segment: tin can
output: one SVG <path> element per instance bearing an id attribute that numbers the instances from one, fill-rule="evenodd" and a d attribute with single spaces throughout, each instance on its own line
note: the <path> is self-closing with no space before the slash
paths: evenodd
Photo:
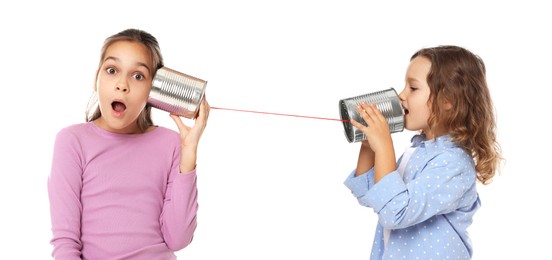
<path id="1" fill-rule="evenodd" d="M 391 133 L 400 132 L 404 130 L 404 111 L 397 93 L 393 87 L 389 89 L 339 100 L 339 104 L 340 116 L 343 121 L 343 125 L 346 137 L 349 143 L 360 142 L 366 140 L 364 133 L 350 123 L 350 120 L 352 119 L 366 126 L 366 123 L 357 111 L 356 109 L 363 101 L 367 104 L 375 104 L 387 120 Z"/>
<path id="2" fill-rule="evenodd" d="M 147 102 L 152 106 L 170 113 L 192 119 L 196 117 L 205 92 L 207 81 L 182 73 L 166 67 L 158 69 L 153 79 L 151 91 Z"/>

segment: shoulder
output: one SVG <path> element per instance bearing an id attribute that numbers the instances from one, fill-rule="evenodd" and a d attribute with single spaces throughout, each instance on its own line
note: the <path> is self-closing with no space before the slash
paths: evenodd
<path id="1" fill-rule="evenodd" d="M 461 175 L 466 174 L 471 176 L 475 176 L 475 164 L 471 155 L 466 151 L 458 146 L 447 137 L 440 137 L 434 140 L 426 142 L 421 146 L 421 149 L 417 159 L 418 164 L 426 165 L 423 167 L 427 173 L 429 171 L 434 174 L 445 175 Z"/>
<path id="2" fill-rule="evenodd" d="M 429 159 L 433 161 L 436 159 L 441 160 L 446 162 L 451 161 L 462 161 L 469 162 L 473 163 L 473 159 L 471 155 L 466 151 L 457 145 L 451 140 L 450 136 L 440 136 L 435 139 L 424 142 L 422 146 L 427 154 Z"/>
<path id="3" fill-rule="evenodd" d="M 161 126 L 156 126 L 156 129 L 149 133 L 150 134 L 155 137 L 153 138 L 155 139 L 159 139 L 171 142 L 180 142 L 180 136 L 179 132 L 169 128 Z"/>
<path id="4" fill-rule="evenodd" d="M 157 134 L 164 136 L 174 137 L 178 137 L 180 136 L 178 132 L 172 129 L 162 126 L 156 126 L 156 129 L 153 131 Z"/>
<path id="5" fill-rule="evenodd" d="M 463 166 L 467 167 L 474 168 L 475 165 L 473 159 L 466 151 L 459 147 L 449 147 L 447 148 L 443 148 L 436 152 L 430 161 L 433 165 L 448 166 Z"/>
<path id="6" fill-rule="evenodd" d="M 456 182 L 464 184 L 467 183 L 475 183 L 477 174 L 476 176 L 475 164 L 472 157 L 465 151 L 459 147 L 455 146 L 443 147 L 437 150 L 426 162 L 423 172 L 423 175 L 439 178 L 443 181 L 452 182 L 452 183 Z"/>
<path id="7" fill-rule="evenodd" d="M 92 122 L 88 122 L 84 123 L 80 123 L 69 125 L 59 130 L 59 132 L 76 131 L 82 131 L 82 129 L 84 129 Z"/>
<path id="8" fill-rule="evenodd" d="M 68 154 L 66 153 L 75 154 L 81 154 L 82 150 L 83 143 L 88 139 L 85 134 L 87 126 L 87 123 L 82 123 L 80 124 L 75 124 L 67 126 L 59 130 L 56 135 L 54 145 L 54 152 Z"/>
<path id="9" fill-rule="evenodd" d="M 59 130 L 57 134 L 56 139 L 67 139 L 67 138 L 71 139 L 76 138 L 86 131 L 86 130 L 89 126 L 87 125 L 90 123 L 78 123 L 80 124 L 75 124 L 67 126 Z"/>

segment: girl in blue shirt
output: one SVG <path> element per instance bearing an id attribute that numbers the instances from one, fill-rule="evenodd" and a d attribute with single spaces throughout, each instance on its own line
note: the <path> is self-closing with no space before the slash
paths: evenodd
<path id="1" fill-rule="evenodd" d="M 345 184 L 362 205 L 373 209 L 378 214 L 378 222 L 370 259 L 470 259 L 473 253 L 467 230 L 480 203 L 476 187 L 477 180 L 484 184 L 489 184 L 498 168 L 501 158 L 499 145 L 496 140 L 496 127 L 492 102 L 486 80 L 485 65 L 479 57 L 466 49 L 456 46 L 439 46 L 420 50 L 412 56 L 406 73 L 404 90 L 399 94 L 405 113 L 405 129 L 421 132 L 412 138 L 412 145 L 397 162 L 387 120 L 374 104 L 361 104 L 357 109 L 368 126 L 352 120 L 352 124 L 363 132 L 367 138 L 361 145 L 357 167 L 346 180 Z"/>

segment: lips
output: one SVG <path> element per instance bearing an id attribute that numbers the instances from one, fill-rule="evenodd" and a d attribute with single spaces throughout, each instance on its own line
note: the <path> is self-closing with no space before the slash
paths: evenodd
<path id="1" fill-rule="evenodd" d="M 116 112 L 121 113 L 125 111 L 126 109 L 126 105 L 123 103 L 119 101 L 115 101 L 111 103 L 112 109 Z"/>

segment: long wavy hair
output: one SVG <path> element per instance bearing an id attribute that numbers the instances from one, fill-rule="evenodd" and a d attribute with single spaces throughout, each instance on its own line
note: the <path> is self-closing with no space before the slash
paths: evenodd
<path id="1" fill-rule="evenodd" d="M 430 90 L 429 104 L 432 112 L 428 122 L 430 129 L 442 129 L 451 135 L 453 141 L 473 156 L 476 167 L 477 177 L 482 184 L 489 184 L 497 171 L 502 159 L 501 150 L 496 137 L 496 122 L 494 108 L 486 80 L 486 69 L 483 61 L 480 57 L 461 47 L 455 46 L 439 46 L 431 48 L 425 48 L 418 51 L 412 56 L 411 60 L 419 56 L 425 57 L 431 61 L 431 68 L 427 80 Z M 453 109 L 444 109 L 443 104 L 451 104 Z"/>
<path id="2" fill-rule="evenodd" d="M 159 68 L 163 67 L 163 59 L 158 42 L 154 36 L 142 30 L 134 29 L 127 29 L 107 38 L 104 42 L 101 52 L 99 65 L 95 77 L 94 84 L 96 84 L 99 72 L 107 50 L 114 43 L 121 41 L 127 41 L 142 43 L 147 49 L 156 73 Z M 98 103 L 98 96 L 95 90 L 89 101 L 86 111 L 86 121 L 89 122 L 96 120 L 102 116 Z M 154 125 L 151 115 L 151 107 L 148 103 L 140 114 L 137 120 L 137 124 L 140 130 L 143 132 L 150 126 Z M 91 113 L 92 109 L 95 112 Z"/>

